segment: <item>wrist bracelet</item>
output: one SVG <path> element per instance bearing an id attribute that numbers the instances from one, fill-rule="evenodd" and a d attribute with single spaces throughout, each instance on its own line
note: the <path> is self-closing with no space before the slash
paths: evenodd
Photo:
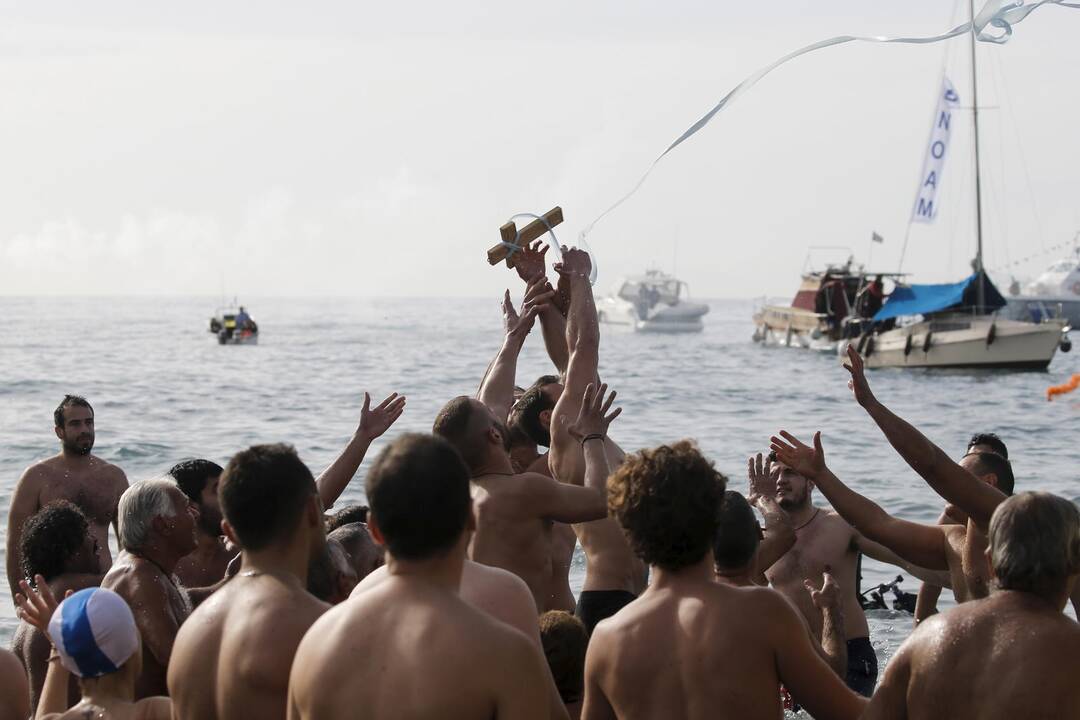
<path id="1" fill-rule="evenodd" d="M 591 440 L 604 440 L 604 434 L 589 434 L 584 437 L 581 442 L 582 446 L 587 442 Z"/>

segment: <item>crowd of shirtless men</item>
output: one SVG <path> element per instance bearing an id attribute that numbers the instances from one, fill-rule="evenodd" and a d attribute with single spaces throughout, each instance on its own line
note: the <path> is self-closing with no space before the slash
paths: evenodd
<path id="1" fill-rule="evenodd" d="M 61 452 L 26 469 L 12 497 L 7 529 L 6 573 L 21 618 L 11 652 L 0 650 L 0 719 L 51 718 L 304 719 L 779 718 L 785 705 L 820 718 L 1080 718 L 1080 627 L 1064 611 L 1080 573 L 1080 516 L 1074 503 L 1049 493 L 1015 489 L 1007 448 L 994 434 L 977 435 L 958 462 L 877 400 L 853 351 L 842 379 L 897 454 L 942 497 L 945 510 L 937 525 L 903 520 L 851 489 L 830 470 L 820 432 L 801 440 L 782 430 L 749 462 L 746 493 L 738 493 L 691 440 L 679 440 L 627 454 L 617 443 L 619 406 L 598 372 L 599 334 L 587 252 L 567 248 L 550 268 L 539 244 L 513 257 L 526 291 L 519 308 L 504 297 L 504 338 L 475 395 L 452 398 L 433 419 L 432 433 L 389 436 L 363 479 L 367 505 L 331 510 L 369 451 L 405 410 L 405 398 L 394 393 L 376 406 L 366 394 L 356 431 L 335 461 L 315 478 L 289 444 L 258 445 L 239 451 L 222 467 L 208 460 L 185 460 L 155 479 L 129 484 L 121 469 L 93 455 L 95 412 L 84 397 L 66 396 L 53 415 Z M 856 588 L 860 553 L 897 566 L 923 581 L 914 629 L 878 678 L 877 659 Z M 527 388 L 516 385 L 517 355 L 537 324 L 554 369 Z M 584 587 L 575 599 L 567 576 L 578 543 L 585 557 Z M 951 588 L 958 606 L 937 614 L 939 589 Z M 111 558 L 108 527 L 114 527 L 119 555 Z M 814 505 L 815 489 L 833 509 Z"/>

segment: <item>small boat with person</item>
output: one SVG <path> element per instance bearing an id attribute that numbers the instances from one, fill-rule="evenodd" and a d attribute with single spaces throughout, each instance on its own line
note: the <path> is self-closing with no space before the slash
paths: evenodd
<path id="1" fill-rule="evenodd" d="M 216 335 L 220 345 L 253 345 L 258 343 L 259 328 L 243 306 L 239 306 L 238 311 L 232 308 L 218 309 L 210 320 L 209 331 Z"/>
<path id="2" fill-rule="evenodd" d="M 614 286 L 612 294 L 596 300 L 598 320 L 603 323 L 628 326 L 637 332 L 681 333 L 702 331 L 704 327 L 702 319 L 709 311 L 708 305 L 689 301 L 689 288 L 686 283 L 658 270 L 649 270 L 644 275 L 624 277 Z"/>

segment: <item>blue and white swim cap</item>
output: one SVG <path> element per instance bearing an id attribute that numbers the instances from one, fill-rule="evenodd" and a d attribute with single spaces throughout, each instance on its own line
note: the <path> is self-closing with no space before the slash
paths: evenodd
<path id="1" fill-rule="evenodd" d="M 139 635 L 131 609 L 123 598 L 111 590 L 95 587 L 76 592 L 61 602 L 50 620 L 48 633 L 61 658 L 63 665 L 71 672 L 81 678 L 95 678 L 115 672 L 136 652 L 139 644 Z"/>

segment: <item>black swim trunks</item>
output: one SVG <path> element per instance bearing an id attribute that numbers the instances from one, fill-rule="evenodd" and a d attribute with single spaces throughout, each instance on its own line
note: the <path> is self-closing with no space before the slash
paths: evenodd
<path id="1" fill-rule="evenodd" d="M 612 616 L 638 597 L 632 593 L 621 590 L 601 590 L 599 591 L 582 591 L 577 603 L 575 614 L 584 624 L 589 635 L 600 621 Z"/>
<path id="2" fill-rule="evenodd" d="M 847 647 L 848 661 L 845 682 L 850 689 L 866 697 L 870 697 L 874 691 L 878 674 L 878 666 L 876 654 L 868 637 L 847 640 Z"/>

